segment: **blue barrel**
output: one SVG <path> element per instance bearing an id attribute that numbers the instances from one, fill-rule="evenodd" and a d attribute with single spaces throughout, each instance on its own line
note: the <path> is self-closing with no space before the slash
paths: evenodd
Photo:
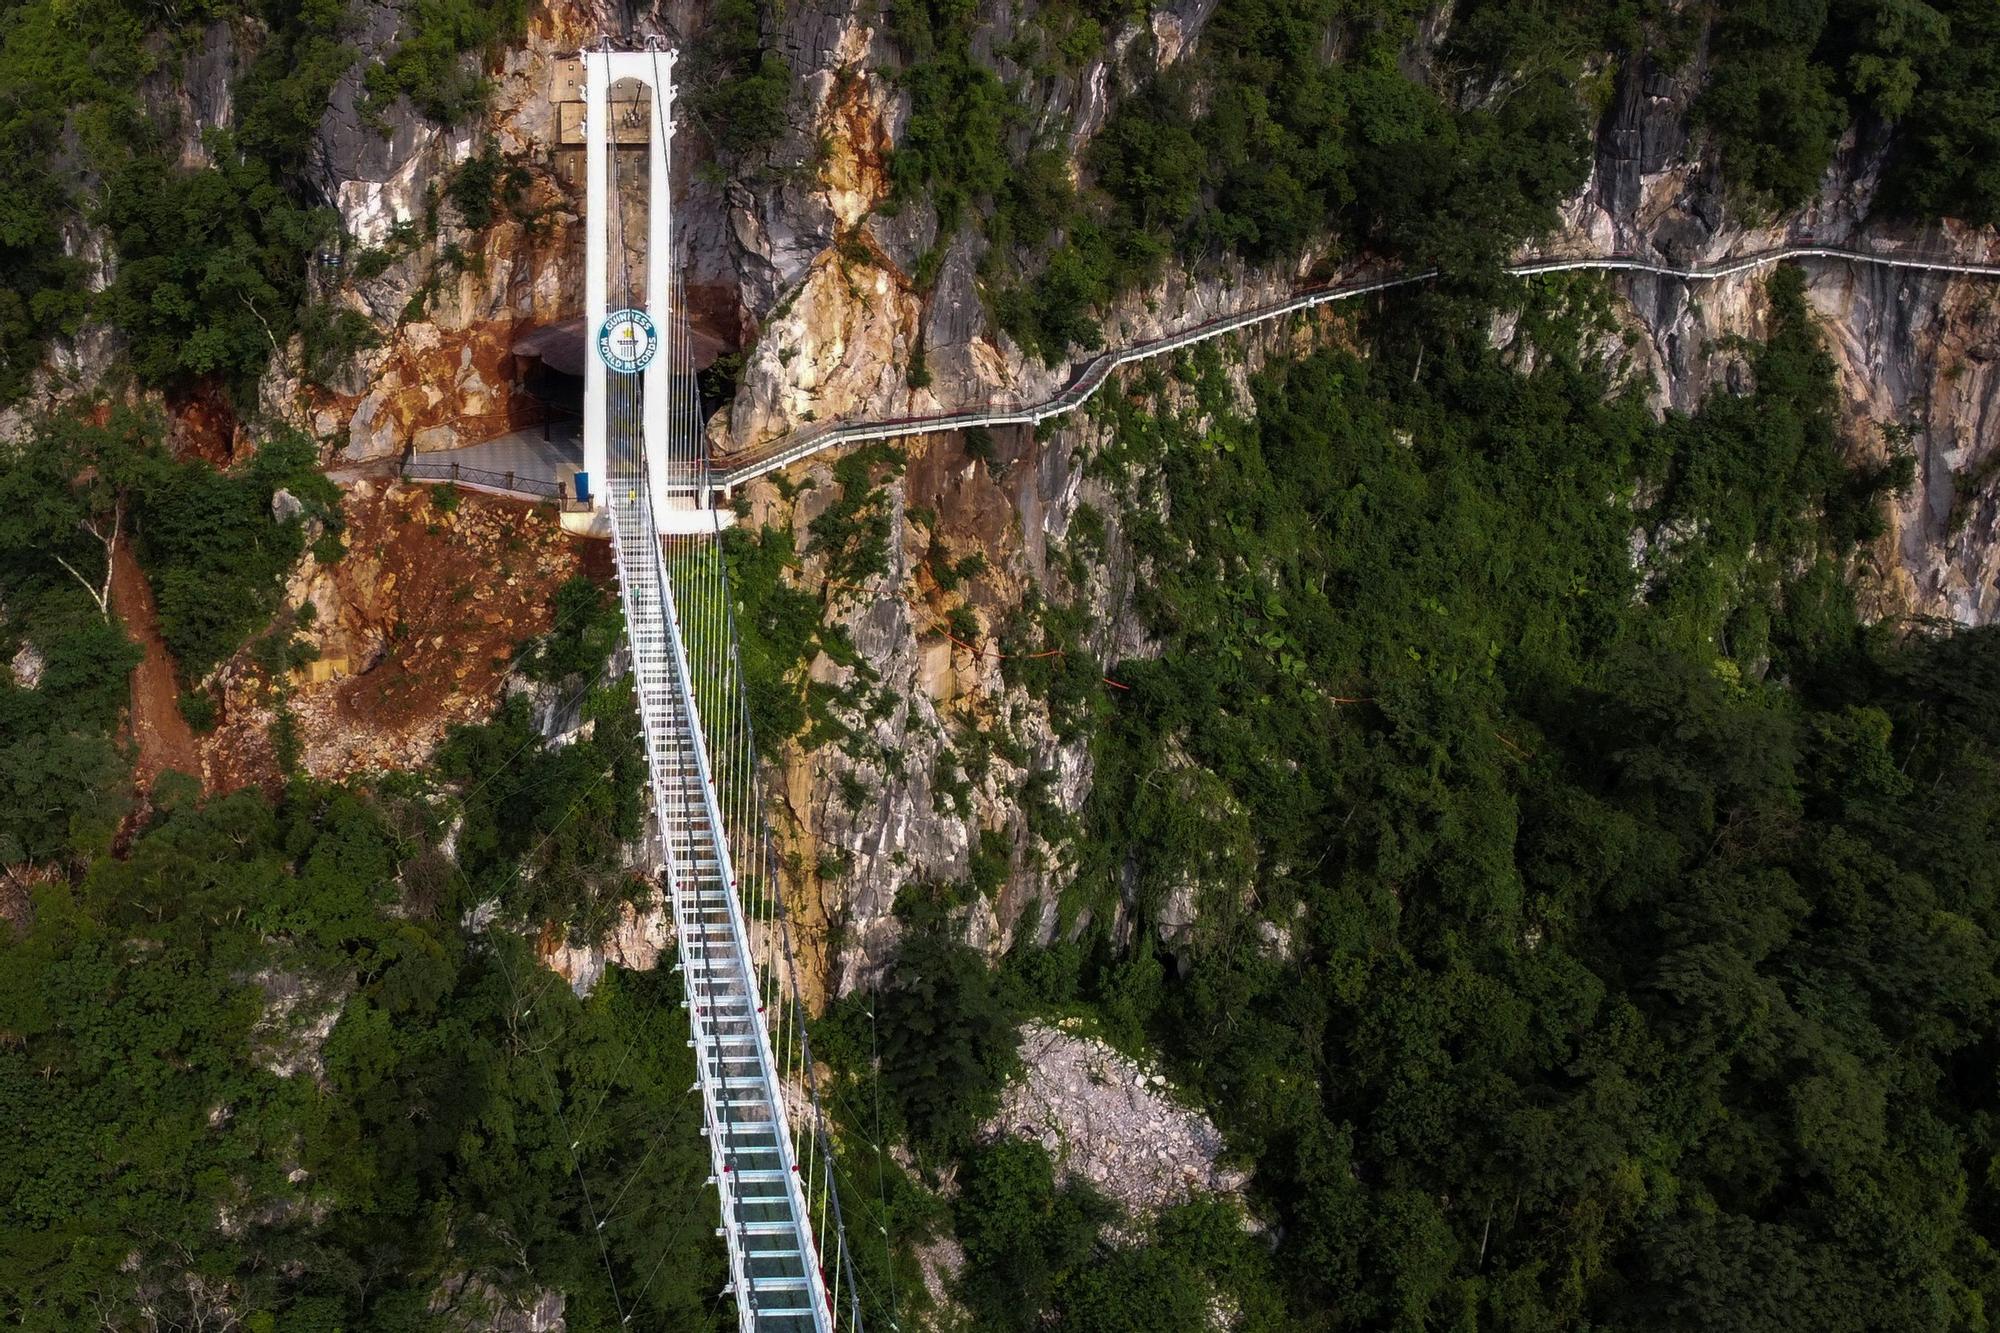
<path id="1" fill-rule="evenodd" d="M 589 486 L 589 475 L 587 471 L 576 471 L 573 475 L 574 492 L 579 503 L 588 504 L 592 501 Z"/>

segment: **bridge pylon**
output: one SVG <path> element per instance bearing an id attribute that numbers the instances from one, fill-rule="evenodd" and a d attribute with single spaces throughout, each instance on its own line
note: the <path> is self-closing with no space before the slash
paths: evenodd
<path id="1" fill-rule="evenodd" d="M 670 167 L 676 52 L 585 50 L 586 213 L 584 494 L 609 521 L 647 756 L 653 817 L 674 926 L 729 1280 L 744 1333 L 826 1333 L 860 1326 L 825 1120 L 822 1116 L 758 782 L 721 535 L 725 517 L 708 506 L 707 463 L 686 318 L 674 264 Z M 643 128 L 646 147 L 643 269 L 634 275 L 626 213 L 636 192 L 619 148 Z"/>

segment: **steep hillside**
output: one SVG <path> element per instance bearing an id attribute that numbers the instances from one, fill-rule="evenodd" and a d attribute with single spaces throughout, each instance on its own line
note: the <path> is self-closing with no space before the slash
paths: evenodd
<path id="1" fill-rule="evenodd" d="M 182 15 L 121 0 L 21 0 L 0 38 L 0 433 L 7 441 L 0 540 L 0 862 L 0 1099 L 29 1130 L 1 1193 L 0 1305 L 25 1326 L 524 1327 L 706 1326 L 718 1271 L 693 1127 L 661 928 L 603 561 L 538 510 L 383 483 L 395 455 L 466 445 L 545 418 L 540 349 L 583 304 L 572 55 L 601 39 L 681 48 L 676 224 L 715 452 L 737 454 L 813 424 L 1046 399 L 1091 355 L 1353 274 L 1437 269 L 1436 281 L 1282 320 L 1125 372 L 1073 418 L 828 451 L 741 488 L 728 541 L 745 663 L 872 1324 L 945 1328 L 1984 1328 L 2000 1295 L 1994 1033 L 2000 1021 L 1999 473 L 1993 283 L 1820 259 L 1697 285 L 1648 276 L 1505 278 L 1519 256 L 1631 254 L 1683 266 L 1800 243 L 1997 261 L 2000 23 L 1976 0 L 1553 1 L 1275 0 L 689 3 L 211 0 Z M 595 1200 L 639 1194 L 600 1240 Z M 194 751 L 210 799 L 168 775 Z"/>

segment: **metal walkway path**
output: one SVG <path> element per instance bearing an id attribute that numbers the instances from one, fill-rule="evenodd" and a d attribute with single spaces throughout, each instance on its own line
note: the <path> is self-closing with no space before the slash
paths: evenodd
<path id="1" fill-rule="evenodd" d="M 1245 311 L 1218 316 L 1193 327 L 1100 353 L 1083 364 L 1059 393 L 1035 403 L 861 422 L 826 421 L 776 438 L 744 452 L 715 459 L 713 482 L 725 491 L 823 451 L 846 444 L 981 427 L 1033 424 L 1075 411 L 1089 401 L 1116 369 L 1269 321 L 1326 304 L 1436 279 L 1439 271 L 1433 269 L 1369 279 L 1354 279 L 1304 291 Z M 1970 262 L 1949 257 L 1877 252 L 1830 245 L 1795 244 L 1682 268 L 1631 255 L 1529 257 L 1502 270 L 1509 276 L 1532 277 L 1572 271 L 1616 272 L 1694 283 L 1716 281 L 1788 260 L 1817 260 L 1985 278 L 2000 278 L 2000 263 Z"/>
<path id="2" fill-rule="evenodd" d="M 743 1329 L 821 1333 L 834 1327 L 805 1188 L 785 1111 L 785 1093 L 764 1017 L 764 993 L 756 969 L 676 608 L 655 522 L 636 431 L 612 431 L 607 478 L 618 580 L 636 681 L 655 815 L 662 842 L 715 1186 L 720 1194 L 723 1237 Z"/>

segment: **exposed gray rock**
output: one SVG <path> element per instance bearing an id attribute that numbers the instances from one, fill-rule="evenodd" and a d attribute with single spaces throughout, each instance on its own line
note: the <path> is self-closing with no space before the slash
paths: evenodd
<path id="1" fill-rule="evenodd" d="M 308 171 L 321 196 L 340 211 L 344 228 L 364 246 L 382 245 L 395 222 L 415 220 L 423 205 L 423 189 L 437 173 L 436 143 L 443 135 L 403 99 L 364 116 L 365 72 L 392 51 L 402 24 L 402 6 L 394 0 L 360 0 L 350 8 L 351 27 L 348 38 L 359 56 L 336 83 L 311 148 Z"/>
<path id="2" fill-rule="evenodd" d="M 1022 1075 L 1006 1089 L 998 1115 L 984 1129 L 989 1136 L 1014 1136 L 1042 1144 L 1065 1177 L 1082 1179 L 1132 1212 L 1148 1212 L 1186 1200 L 1195 1193 L 1230 1194 L 1242 1190 L 1248 1174 L 1222 1164 L 1223 1138 L 1205 1116 L 1174 1101 L 1168 1081 L 1098 1040 L 1056 1027 L 1030 1023 L 1021 1032 Z"/>
<path id="3" fill-rule="evenodd" d="M 324 1074 L 323 1045 L 337 1023 L 353 984 L 352 977 L 318 977 L 269 967 L 248 978 L 264 993 L 264 1007 L 251 1033 L 252 1060 L 277 1077 L 308 1076 L 316 1080 Z"/>
<path id="4" fill-rule="evenodd" d="M 20 689 L 37 689 L 46 667 L 46 658 L 34 644 L 23 642 L 8 664 L 13 684 Z"/>
<path id="5" fill-rule="evenodd" d="M 566 1296 L 561 1290 L 544 1288 L 520 1275 L 517 1289 L 504 1289 L 485 1273 L 461 1273 L 442 1279 L 426 1305 L 438 1328 L 458 1333 L 566 1333 Z"/>

